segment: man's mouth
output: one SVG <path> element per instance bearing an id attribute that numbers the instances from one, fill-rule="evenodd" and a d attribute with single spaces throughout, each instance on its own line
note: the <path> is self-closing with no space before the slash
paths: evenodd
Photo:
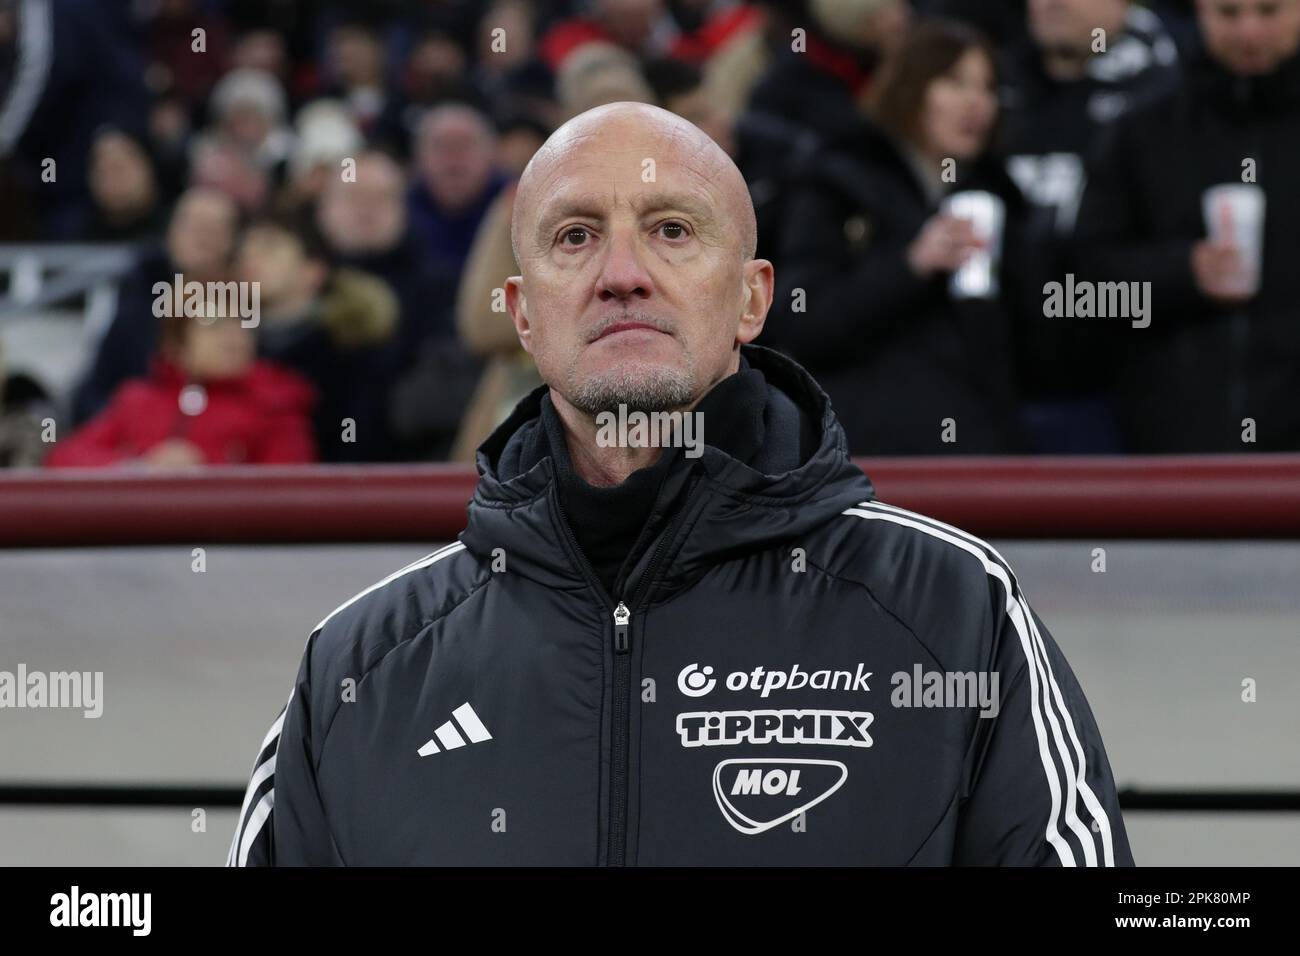
<path id="1" fill-rule="evenodd" d="M 661 333 L 662 334 L 668 334 L 662 330 L 648 323 L 634 321 L 618 322 L 608 327 L 599 334 L 593 341 L 597 341 L 622 332 L 637 330 L 643 330 Z"/>

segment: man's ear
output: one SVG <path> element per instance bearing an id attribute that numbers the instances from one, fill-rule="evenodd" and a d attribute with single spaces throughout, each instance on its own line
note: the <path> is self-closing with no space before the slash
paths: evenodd
<path id="1" fill-rule="evenodd" d="M 743 265 L 744 296 L 743 309 L 736 335 L 737 345 L 748 344 L 758 337 L 764 326 L 767 315 L 772 303 L 774 292 L 774 267 L 768 259 L 751 259 Z"/>
<path id="2" fill-rule="evenodd" d="M 521 276 L 511 276 L 506 279 L 505 288 L 505 303 L 508 312 L 516 329 L 522 347 L 531 354 L 531 329 L 527 314 L 527 308 L 526 299 L 523 292 Z"/>

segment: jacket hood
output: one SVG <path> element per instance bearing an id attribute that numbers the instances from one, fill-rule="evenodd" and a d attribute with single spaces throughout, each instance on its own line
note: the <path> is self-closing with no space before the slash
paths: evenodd
<path id="1" fill-rule="evenodd" d="M 765 444 L 751 467 L 710 444 L 706 427 L 702 455 L 687 462 L 689 488 L 659 547 L 664 549 L 657 579 L 657 591 L 682 587 L 722 560 L 785 542 L 796 548 L 801 539 L 848 508 L 875 495 L 869 479 L 849 458 L 846 438 L 824 391 L 799 364 L 772 349 L 750 345 L 741 349 L 750 366 L 762 372 L 768 384 Z M 497 548 L 503 549 L 507 566 L 555 588 L 588 587 L 560 507 L 553 458 L 546 456 L 521 474 L 503 474 L 497 469 L 506 449 L 529 429 L 540 427 L 541 401 L 549 386 L 543 385 L 529 393 L 479 448 L 475 459 L 480 478 L 468 510 L 468 527 L 459 537 L 469 550 L 488 560 Z M 629 593 L 639 585 L 655 548 L 650 548 L 627 579 Z M 802 431 L 812 436 L 806 444 L 792 439 Z M 764 454 L 776 446 L 787 450 L 779 455 Z M 788 450 L 803 446 L 793 458 Z"/>

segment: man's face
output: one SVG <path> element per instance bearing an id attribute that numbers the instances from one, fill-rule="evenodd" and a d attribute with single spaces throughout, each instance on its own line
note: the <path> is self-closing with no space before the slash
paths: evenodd
<path id="1" fill-rule="evenodd" d="M 178 203 L 169 224 L 167 239 L 167 250 L 173 265 L 182 272 L 204 275 L 221 271 L 225 268 L 234 243 L 237 212 L 232 201 L 225 196 L 212 190 L 195 189 L 185 193 Z"/>
<path id="2" fill-rule="evenodd" d="M 112 213 L 147 206 L 155 193 L 153 174 L 147 159 L 140 147 L 128 137 L 118 132 L 107 132 L 99 136 L 92 147 L 89 180 L 91 193 L 102 207 Z"/>
<path id="3" fill-rule="evenodd" d="M 340 79 L 345 86 L 363 85 L 375 83 L 382 73 L 383 47 L 378 37 L 362 29 L 351 27 L 342 27 L 335 31 L 330 43 L 334 67 Z"/>
<path id="4" fill-rule="evenodd" d="M 400 242 L 407 228 L 404 195 L 405 186 L 401 171 L 391 159 L 376 155 L 359 159 L 356 168 L 356 182 L 350 182 L 334 177 L 319 204 L 317 222 L 332 248 L 345 254 L 375 254 L 388 251 Z"/>
<path id="5" fill-rule="evenodd" d="M 494 136 L 486 126 L 467 112 L 455 111 L 431 118 L 421 129 L 417 151 L 417 164 L 426 188 L 441 208 L 454 211 L 468 206 L 480 198 L 491 176 L 495 150 Z"/>
<path id="6" fill-rule="evenodd" d="M 1093 30 L 1100 29 L 1106 31 L 1107 43 L 1112 42 L 1123 29 L 1129 6 L 1128 0 L 1028 0 L 1028 20 L 1030 31 L 1038 47 L 1048 50 L 1060 50 L 1075 54 L 1092 49 Z"/>
<path id="7" fill-rule="evenodd" d="M 1210 56 L 1229 71 L 1240 76 L 1252 76 L 1272 73 L 1287 59 L 1295 53 L 1300 43 L 1300 0 L 1198 0 L 1197 11 L 1201 32 Z"/>
<path id="8" fill-rule="evenodd" d="M 313 293 L 319 284 L 319 264 L 308 257 L 302 243 L 292 234 L 269 223 L 249 228 L 240 244 L 236 260 L 236 272 L 240 280 L 259 283 L 259 301 L 265 311 L 275 311 L 281 304 L 298 300 Z"/>
<path id="9" fill-rule="evenodd" d="M 758 336 L 770 301 L 771 265 L 764 260 L 744 260 L 740 212 L 712 154 L 686 135 L 623 115 L 589 127 L 569 141 L 563 152 L 544 163 L 520 210 L 516 239 L 522 276 L 507 280 L 507 303 L 526 349 L 531 353 L 544 380 L 575 407 L 590 415 L 624 404 L 648 412 L 689 406 L 735 368 L 735 347 Z"/>

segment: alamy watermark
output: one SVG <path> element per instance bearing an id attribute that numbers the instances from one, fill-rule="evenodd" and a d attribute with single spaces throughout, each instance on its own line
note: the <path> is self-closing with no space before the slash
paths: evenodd
<path id="1" fill-rule="evenodd" d="M 99 718 L 103 711 L 103 672 L 58 671 L 54 672 L 28 671 L 26 663 L 19 663 L 16 672 L 0 670 L 0 708 L 53 709 L 57 708 L 82 709 L 84 718 Z"/>
<path id="2" fill-rule="evenodd" d="M 598 447 L 683 447 L 685 458 L 698 458 L 702 453 L 704 441 L 703 414 L 698 412 L 646 412 L 637 410 L 629 412 L 626 404 L 619 404 L 617 412 L 607 410 L 596 414 L 597 435 L 596 440 Z"/>
<path id="3" fill-rule="evenodd" d="M 1043 286 L 1044 302 L 1043 313 L 1046 318 L 1129 318 L 1133 328 L 1147 328 L 1151 322 L 1151 281 L 1126 281 L 1108 282 L 1076 281 L 1074 274 L 1068 273 L 1064 282 L 1048 282 Z"/>
<path id="4" fill-rule="evenodd" d="M 151 931 L 151 910 L 152 894 L 148 892 L 97 893 L 81 891 L 79 885 L 72 885 L 69 892 L 51 895 L 50 925 L 54 927 L 114 927 L 131 928 L 133 936 L 148 936 Z"/>
<path id="5" fill-rule="evenodd" d="M 897 671 L 891 677 L 892 690 L 890 701 L 895 708 L 963 708 L 979 706 L 981 718 L 995 718 L 999 711 L 999 672 L 949 671 L 923 671 L 921 664 L 915 664 L 911 672 Z"/>
<path id="6" fill-rule="evenodd" d="M 256 328 L 260 321 L 260 281 L 210 281 L 205 283 L 194 280 L 185 281 L 181 273 L 176 273 L 172 282 L 160 281 L 152 285 L 154 318 L 172 318 L 182 316 L 199 320 L 202 324 L 209 324 L 219 318 L 238 317 L 245 328 Z"/>

